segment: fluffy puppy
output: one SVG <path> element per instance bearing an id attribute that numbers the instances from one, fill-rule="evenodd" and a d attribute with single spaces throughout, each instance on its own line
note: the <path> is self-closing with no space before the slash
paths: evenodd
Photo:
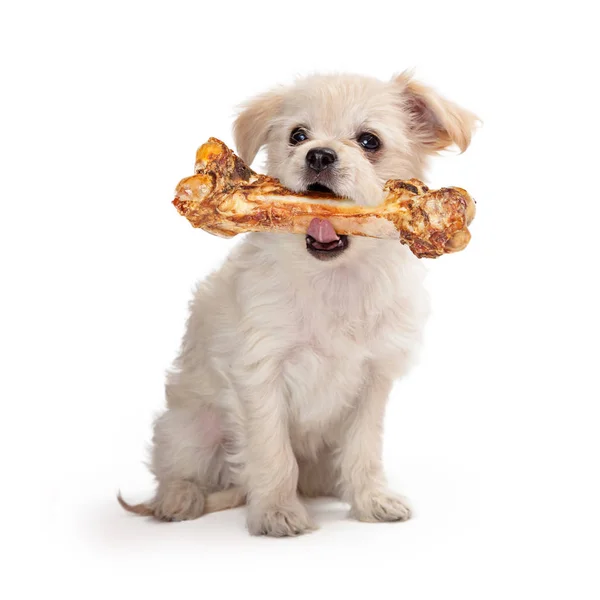
<path id="1" fill-rule="evenodd" d="M 335 495 L 350 505 L 352 516 L 363 521 L 393 521 L 409 519 L 410 512 L 402 498 L 388 489 L 381 464 L 382 428 L 385 406 L 393 381 L 407 372 L 418 344 L 428 307 L 422 284 L 422 264 L 399 242 L 338 236 L 328 222 L 312 223 L 307 236 L 253 233 L 237 246 L 222 268 L 197 287 L 180 352 L 166 383 L 167 411 L 155 421 L 151 467 L 158 483 L 155 497 L 146 504 L 131 506 L 120 500 L 129 510 L 167 520 L 194 519 L 205 513 L 247 503 L 247 522 L 250 533 L 277 536 L 296 535 L 315 528 L 301 497 Z M 312 76 L 260 96 L 247 103 L 233 125 L 238 154 L 250 165 L 261 147 L 267 146 L 267 172 L 294 190 L 325 189 L 364 205 L 379 204 L 386 179 L 423 177 L 428 156 L 455 143 L 463 151 L 468 147 L 476 118 L 404 73 L 388 82 L 352 75 Z"/>

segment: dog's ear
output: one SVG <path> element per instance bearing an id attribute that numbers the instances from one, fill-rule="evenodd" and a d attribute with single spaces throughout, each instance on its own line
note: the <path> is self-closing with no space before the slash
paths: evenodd
<path id="1" fill-rule="evenodd" d="M 271 122 L 279 113 L 283 100 L 283 89 L 277 89 L 255 97 L 240 107 L 240 111 L 234 123 L 233 130 L 234 139 L 237 151 L 240 157 L 250 166 L 261 147 L 266 143 Z"/>
<path id="2" fill-rule="evenodd" d="M 405 71 L 394 78 L 394 82 L 400 89 L 402 107 L 409 117 L 411 130 L 417 142 L 428 152 L 435 153 L 454 144 L 463 152 L 469 147 L 472 135 L 480 121 L 474 114 L 439 95 L 435 90 L 412 79 L 412 73 Z"/>

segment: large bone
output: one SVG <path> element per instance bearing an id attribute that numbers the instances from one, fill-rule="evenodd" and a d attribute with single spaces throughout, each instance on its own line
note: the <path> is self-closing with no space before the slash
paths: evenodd
<path id="1" fill-rule="evenodd" d="M 464 249 L 471 238 L 467 227 L 475 215 L 475 204 L 467 192 L 461 188 L 453 187 L 432 191 L 419 180 L 389 180 L 384 187 L 384 201 L 376 207 L 360 206 L 332 195 L 309 192 L 297 194 L 281 185 L 276 179 L 255 173 L 222 142 L 212 137 L 197 150 L 195 175 L 184 179 L 178 185 L 173 203 L 181 214 L 194 226 L 225 238 L 247 232 L 286 232 L 306 235 L 310 222 L 315 218 L 328 219 L 338 235 L 364 236 L 387 239 L 396 239 L 407 245 L 417 257 L 434 257 Z"/>

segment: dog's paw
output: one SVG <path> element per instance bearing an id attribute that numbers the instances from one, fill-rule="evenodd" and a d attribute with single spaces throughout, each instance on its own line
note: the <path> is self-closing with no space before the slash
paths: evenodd
<path id="1" fill-rule="evenodd" d="M 203 491 L 197 483 L 185 480 L 176 480 L 160 486 L 157 495 L 152 504 L 152 507 L 155 518 L 166 521 L 178 521 L 195 519 L 201 516 L 204 512 L 205 498 Z"/>
<path id="2" fill-rule="evenodd" d="M 248 530 L 253 535 L 264 535 L 276 537 L 296 536 L 316 529 L 316 527 L 310 518 L 306 509 L 298 500 L 291 505 L 285 506 L 275 505 L 264 507 L 249 507 L 248 518 Z"/>
<path id="3" fill-rule="evenodd" d="M 405 521 L 409 519 L 411 515 L 411 511 L 406 502 L 402 497 L 389 491 L 383 490 L 374 490 L 360 495 L 352 505 L 351 516 L 359 521 L 370 522 L 380 522 Z"/>

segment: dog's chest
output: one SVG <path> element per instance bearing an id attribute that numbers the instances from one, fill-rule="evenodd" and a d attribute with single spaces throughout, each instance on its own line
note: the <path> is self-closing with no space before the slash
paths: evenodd
<path id="1" fill-rule="evenodd" d="M 282 369 L 290 412 L 293 420 L 304 429 L 318 430 L 336 420 L 355 404 L 367 372 L 369 358 L 373 355 L 367 340 L 367 327 L 364 320 L 355 315 L 343 315 L 330 310 L 326 306 L 313 305 L 308 313 L 304 312 L 295 332 L 293 344 L 284 360 Z"/>
<path id="2" fill-rule="evenodd" d="M 294 280 L 285 288 L 278 286 L 261 294 L 253 294 L 252 299 L 258 306 L 249 313 L 260 317 L 259 331 L 263 343 L 253 348 L 254 355 L 261 348 L 277 366 L 293 426 L 306 433 L 311 432 L 317 435 L 337 422 L 356 406 L 373 369 L 395 379 L 414 332 L 413 302 L 408 303 L 394 286 L 398 278 L 378 267 L 370 270 L 349 268 L 333 270 L 297 284 Z M 269 299 L 269 314 L 261 309 L 266 303 Z"/>

